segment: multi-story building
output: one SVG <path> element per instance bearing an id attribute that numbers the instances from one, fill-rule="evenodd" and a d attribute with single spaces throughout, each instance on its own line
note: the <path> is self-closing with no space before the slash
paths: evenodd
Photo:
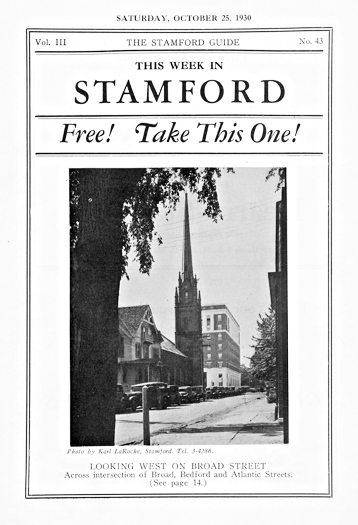
<path id="1" fill-rule="evenodd" d="M 117 384 L 123 384 L 125 390 L 129 390 L 132 384 L 153 381 L 161 381 L 184 385 L 187 381 L 187 357 L 181 353 L 169 339 L 162 335 L 156 326 L 151 309 L 149 305 L 138 305 L 140 306 L 122 307 L 118 309 L 119 329 L 118 363 L 117 378 Z"/>
<path id="2" fill-rule="evenodd" d="M 224 387 L 241 385 L 240 361 L 240 326 L 224 303 L 211 305 L 202 306 L 202 326 L 203 340 L 204 362 L 204 371 L 206 374 L 206 382 L 208 387 L 213 386 L 220 386 Z"/>

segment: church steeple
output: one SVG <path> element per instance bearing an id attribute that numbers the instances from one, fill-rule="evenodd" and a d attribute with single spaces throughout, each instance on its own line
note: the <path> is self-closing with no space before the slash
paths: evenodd
<path id="1" fill-rule="evenodd" d="M 188 201 L 187 193 L 185 195 L 184 226 L 182 263 L 182 272 L 179 273 L 178 286 L 175 291 L 175 322 L 176 330 L 175 339 L 177 348 L 188 357 L 187 384 L 194 385 L 203 385 L 203 379 L 202 331 L 201 326 L 201 297 L 198 288 L 198 280 L 193 271 L 192 253 L 191 246 Z"/>
<path id="2" fill-rule="evenodd" d="M 190 230 L 189 219 L 188 198 L 186 193 L 185 196 L 185 203 L 184 224 L 183 247 L 182 275 L 183 280 L 190 280 L 193 276 L 193 271 L 192 254 L 191 247 Z"/>

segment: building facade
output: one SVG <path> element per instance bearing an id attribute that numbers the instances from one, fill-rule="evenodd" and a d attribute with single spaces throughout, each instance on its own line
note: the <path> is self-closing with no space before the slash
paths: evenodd
<path id="1" fill-rule="evenodd" d="M 287 282 L 287 203 L 286 188 L 284 184 L 281 191 L 282 195 L 281 200 L 276 203 L 276 249 L 275 272 L 268 273 L 272 306 L 275 312 L 276 332 L 276 372 L 277 404 L 278 418 L 283 422 L 284 432 L 284 443 L 289 443 L 289 404 L 288 381 L 288 327 Z M 286 180 L 286 172 L 284 176 Z"/>
<path id="2" fill-rule="evenodd" d="M 175 291 L 175 345 L 188 359 L 188 385 L 204 385 L 203 360 L 202 338 L 201 315 L 201 300 L 200 291 L 198 291 L 198 281 L 193 272 L 193 267 L 190 234 L 188 202 L 186 194 L 185 199 L 184 226 L 183 255 L 182 272 L 179 273 L 178 286 Z"/>
<path id="3" fill-rule="evenodd" d="M 119 343 L 117 384 L 123 384 L 125 389 L 129 389 L 132 384 L 150 381 L 161 381 L 161 353 L 160 344 L 162 340 L 161 335 L 155 324 L 151 310 L 149 305 L 139 305 L 141 306 L 124 307 L 118 308 L 119 326 Z"/>
<path id="4" fill-rule="evenodd" d="M 208 305 L 202 307 L 202 326 L 203 340 L 204 362 L 204 370 L 208 387 L 215 386 L 219 386 L 224 387 L 241 385 L 240 360 L 240 326 L 224 303 L 216 305 Z"/>
<path id="5" fill-rule="evenodd" d="M 118 309 L 119 329 L 117 384 L 122 384 L 125 391 L 129 391 L 132 384 L 154 381 L 161 381 L 184 386 L 187 382 L 187 357 L 180 352 L 173 343 L 162 334 L 156 326 L 151 309 L 149 305 L 138 305 L 140 306 L 123 307 Z"/>

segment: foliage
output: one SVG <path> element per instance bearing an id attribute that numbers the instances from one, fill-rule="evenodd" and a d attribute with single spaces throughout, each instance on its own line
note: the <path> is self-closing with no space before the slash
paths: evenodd
<path id="1" fill-rule="evenodd" d="M 222 175 L 218 168 L 157 168 L 153 169 L 143 169 L 142 175 L 127 196 L 123 204 L 121 232 L 122 258 L 121 277 L 126 274 L 129 250 L 134 247 L 136 260 L 139 262 L 140 272 L 149 274 L 153 261 L 151 250 L 152 241 L 156 238 L 161 245 L 162 240 L 159 234 L 155 230 L 155 219 L 162 205 L 167 215 L 177 207 L 181 193 L 188 190 L 196 194 L 199 202 L 205 204 L 204 214 L 216 222 L 222 215 L 218 200 L 216 185 L 216 179 Z M 79 170 L 71 170 L 70 183 L 70 229 L 71 247 L 76 248 L 80 228 L 78 211 L 81 204 L 81 178 Z M 94 201 L 98 196 L 94 193 L 90 200 Z M 128 170 L 128 177 L 131 177 L 131 170 Z M 99 173 L 98 180 L 101 185 L 101 178 Z"/>
<path id="2" fill-rule="evenodd" d="M 260 380 L 274 382 L 276 378 L 276 338 L 275 315 L 274 311 L 271 306 L 268 312 L 263 316 L 259 315 L 259 319 L 257 322 L 258 337 L 253 336 L 252 339 L 255 343 L 250 346 L 256 350 L 251 358 L 251 371 L 254 377 Z"/>
<path id="3" fill-rule="evenodd" d="M 277 168 L 272 168 L 270 169 L 268 174 L 266 177 L 266 181 L 272 177 L 278 177 L 278 182 L 276 190 L 277 191 L 282 187 L 285 185 L 286 179 L 286 168 L 279 167 L 281 168 L 275 167 Z"/>

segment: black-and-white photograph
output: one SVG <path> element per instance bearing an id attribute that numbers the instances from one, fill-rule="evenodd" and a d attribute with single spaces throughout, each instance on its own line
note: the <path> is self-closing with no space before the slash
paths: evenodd
<path id="1" fill-rule="evenodd" d="M 210 168 L 70 169 L 70 306 L 71 446 L 154 445 L 200 445 L 283 444 L 289 442 L 287 308 L 287 209 L 285 168 Z"/>

